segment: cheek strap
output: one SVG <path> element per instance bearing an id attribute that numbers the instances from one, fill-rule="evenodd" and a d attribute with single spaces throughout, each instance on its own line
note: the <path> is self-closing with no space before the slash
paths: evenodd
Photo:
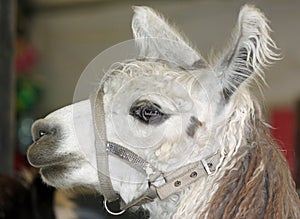
<path id="1" fill-rule="evenodd" d="M 92 109 L 93 121 L 95 137 L 96 156 L 98 176 L 99 186 L 99 192 L 104 196 L 105 202 L 112 202 L 120 198 L 114 191 L 110 177 L 109 167 L 108 156 L 106 149 L 106 144 L 107 140 L 106 131 L 105 114 L 104 110 L 103 97 L 104 95 L 102 90 L 99 90 L 96 96 L 90 98 L 91 102 Z"/>

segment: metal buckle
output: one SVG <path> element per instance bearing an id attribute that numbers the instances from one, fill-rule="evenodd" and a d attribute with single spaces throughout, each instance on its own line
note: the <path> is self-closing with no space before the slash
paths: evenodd
<path id="1" fill-rule="evenodd" d="M 158 174 L 155 176 L 154 175 L 150 176 L 149 183 L 154 186 L 157 187 L 158 187 L 166 183 L 166 181 L 162 173 L 158 172 L 160 173 L 156 173 Z"/>
<path id="2" fill-rule="evenodd" d="M 201 162 L 204 168 L 208 175 L 211 175 L 212 173 L 209 167 L 207 162 L 205 161 L 207 160 L 202 159 Z"/>

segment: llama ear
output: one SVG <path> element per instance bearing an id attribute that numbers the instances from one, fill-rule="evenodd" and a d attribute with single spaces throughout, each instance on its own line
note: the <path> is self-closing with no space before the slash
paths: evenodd
<path id="1" fill-rule="evenodd" d="M 206 66 L 206 61 L 202 58 L 200 54 L 194 50 L 182 36 L 165 21 L 166 20 L 150 8 L 146 7 L 133 7 L 135 13 L 133 17 L 132 24 L 133 35 L 138 46 L 140 51 L 140 55 L 143 59 L 145 57 L 147 58 L 162 59 L 166 60 L 186 69 L 200 68 Z"/>
<path id="2" fill-rule="evenodd" d="M 233 41 L 217 61 L 214 66 L 215 71 L 219 73 L 225 99 L 229 99 L 242 83 L 249 81 L 248 79 L 257 76 L 264 81 L 263 68 L 272 63 L 272 60 L 277 60 L 281 58 L 273 50 L 279 49 L 269 35 L 271 30 L 268 25 L 266 17 L 257 9 L 253 6 L 245 5 L 240 11 L 237 25 L 233 35 Z"/>

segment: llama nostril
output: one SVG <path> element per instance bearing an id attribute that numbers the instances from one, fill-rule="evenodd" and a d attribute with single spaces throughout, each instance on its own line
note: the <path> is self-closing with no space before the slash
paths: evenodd
<path id="1" fill-rule="evenodd" d="M 46 120 L 45 120 L 42 119 L 35 122 L 32 127 L 32 133 L 33 141 L 37 141 L 43 137 L 49 135 L 55 136 L 57 132 L 57 127 L 54 125 L 50 123 Z"/>
<path id="2" fill-rule="evenodd" d="M 44 136 L 48 134 L 48 132 L 44 130 L 39 130 L 36 132 L 37 133 L 33 135 L 34 140 L 33 138 L 33 140 L 36 142 L 37 141 Z"/>
<path id="3" fill-rule="evenodd" d="M 38 133 L 39 138 L 44 137 L 42 136 L 47 135 L 47 132 L 43 130 L 40 130 Z"/>

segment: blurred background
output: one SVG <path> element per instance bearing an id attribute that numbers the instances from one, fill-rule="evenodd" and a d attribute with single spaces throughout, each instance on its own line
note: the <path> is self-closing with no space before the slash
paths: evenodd
<path id="1" fill-rule="evenodd" d="M 229 40 L 241 6 L 248 2 L 254 4 L 262 10 L 271 22 L 273 31 L 272 35 L 281 51 L 283 59 L 266 70 L 266 80 L 270 86 L 264 90 L 264 103 L 269 121 L 274 128 L 272 132 L 287 158 L 298 188 L 300 187 L 300 69 L 300 45 L 299 41 L 300 29 L 300 0 L 283 1 L 279 0 L 244 1 L 236 0 L 188 0 L 184 1 L 174 0 L 151 0 L 145 1 L 109 0 L 0 0 L 0 144 L 0 197 L 10 197 L 14 200 L 31 200 L 28 208 L 35 214 L 24 218 L 48 218 L 36 209 L 43 209 L 33 201 L 40 197 L 35 193 L 46 194 L 49 198 L 48 203 L 54 203 L 55 208 L 42 211 L 54 218 L 108 218 L 102 210 L 100 197 L 87 194 L 82 198 L 75 195 L 70 196 L 41 184 L 35 169 L 30 168 L 26 160 L 26 150 L 32 142 L 30 131 L 31 124 L 36 119 L 44 116 L 58 108 L 72 103 L 74 90 L 78 79 L 87 64 L 102 51 L 116 44 L 132 38 L 131 31 L 132 5 L 145 5 L 153 7 L 163 14 L 183 32 L 199 50 L 204 57 L 208 57 L 213 51 L 218 51 L 224 47 Z M 10 218 L 1 213 L 1 199 L 0 202 L 0 218 Z M 25 203 L 13 201 L 12 204 L 20 206 Z M 130 215 L 121 217 L 140 217 Z M 71 209 L 69 216 L 65 213 Z M 20 193 L 24 195 L 19 197 Z"/>

